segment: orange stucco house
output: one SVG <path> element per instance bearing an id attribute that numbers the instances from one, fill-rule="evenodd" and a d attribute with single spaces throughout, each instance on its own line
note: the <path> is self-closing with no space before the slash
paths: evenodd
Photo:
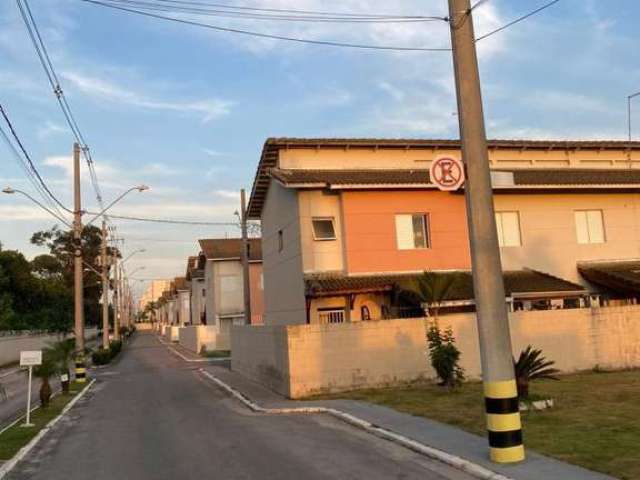
<path id="1" fill-rule="evenodd" d="M 441 192 L 430 182 L 428 170 L 432 161 L 443 154 L 460 157 L 459 142 L 448 140 L 312 139 L 267 139 L 257 170 L 248 209 L 248 218 L 261 219 L 266 324 L 332 323 L 397 317 L 408 314 L 397 301 L 398 286 L 426 270 L 459 272 L 463 281 L 448 306 L 453 309 L 473 309 L 464 191 Z M 597 301 L 600 294 L 616 292 L 625 297 L 640 296 L 640 278 L 623 293 L 608 279 L 612 270 L 631 275 L 640 257 L 640 162 L 640 144 L 623 142 L 562 142 L 494 140 L 489 142 L 496 214 L 508 304 L 514 309 L 578 307 Z"/>

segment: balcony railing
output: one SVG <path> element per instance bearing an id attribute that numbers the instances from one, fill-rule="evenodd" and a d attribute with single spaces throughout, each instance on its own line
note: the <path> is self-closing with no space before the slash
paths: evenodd
<path id="1" fill-rule="evenodd" d="M 345 314 L 344 310 L 333 310 L 331 311 L 323 311 L 319 312 L 319 319 L 320 323 L 324 324 L 331 323 L 344 323 L 345 319 Z"/>

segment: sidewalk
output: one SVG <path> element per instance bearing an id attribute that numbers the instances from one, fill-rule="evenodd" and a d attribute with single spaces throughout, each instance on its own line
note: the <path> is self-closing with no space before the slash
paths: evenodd
<path id="1" fill-rule="evenodd" d="M 203 365 L 203 369 L 242 393 L 260 406 L 270 408 L 325 407 L 337 409 L 404 436 L 426 445 L 460 457 L 515 480 L 612 480 L 612 477 L 594 472 L 575 466 L 529 451 L 525 462 L 513 465 L 497 465 L 488 460 L 488 449 L 486 439 L 435 421 L 398 412 L 388 408 L 363 402 L 350 400 L 302 401 L 288 400 L 262 386 L 247 379 L 223 366 L 211 365 Z"/>

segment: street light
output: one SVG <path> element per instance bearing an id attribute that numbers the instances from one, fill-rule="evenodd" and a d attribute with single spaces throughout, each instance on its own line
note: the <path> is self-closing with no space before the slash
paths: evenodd
<path id="1" fill-rule="evenodd" d="M 35 203 L 44 210 L 57 219 L 63 223 L 69 228 L 73 227 L 69 222 L 62 217 L 57 214 L 33 197 L 27 193 L 21 190 L 15 189 L 7 185 L 2 191 L 3 193 L 8 194 L 12 194 L 19 193 L 23 195 L 28 198 Z"/>
<path id="2" fill-rule="evenodd" d="M 133 256 L 138 253 L 142 253 L 146 252 L 146 249 L 142 248 L 134 251 L 130 254 L 123 260 L 119 263 L 121 263 L 121 266 Z"/>
<path id="3" fill-rule="evenodd" d="M 101 211 L 95 215 L 92 219 L 85 224 L 85 227 L 88 226 L 101 216 L 123 198 L 132 191 L 137 190 L 138 192 L 142 192 L 150 188 L 146 185 L 143 184 L 138 186 L 128 189 L 115 199 Z"/>

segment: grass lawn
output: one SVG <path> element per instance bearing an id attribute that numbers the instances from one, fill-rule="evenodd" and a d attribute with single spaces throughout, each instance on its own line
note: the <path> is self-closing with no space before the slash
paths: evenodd
<path id="1" fill-rule="evenodd" d="M 73 382 L 70 386 L 70 395 L 60 394 L 52 398 L 49 406 L 45 409 L 39 408 L 31 413 L 31 423 L 36 425 L 33 427 L 21 427 L 23 420 L 7 430 L 0 435 L 0 461 L 5 461 L 9 460 L 39 432 L 47 423 L 60 414 L 62 410 L 84 387 L 87 383 L 80 384 Z M 33 394 L 38 396 L 37 389 Z"/>
<path id="2" fill-rule="evenodd" d="M 599 373 L 584 373 L 562 376 L 561 381 L 542 381 L 532 383 L 531 390 L 532 395 L 554 399 L 556 406 L 548 411 L 526 413 L 522 415 L 525 446 L 541 453 L 623 479 L 640 479 L 640 370 L 631 371 Z M 456 391 L 450 392 L 433 384 L 418 384 L 400 388 L 357 391 L 322 397 L 358 399 L 387 406 L 400 411 L 450 424 L 480 435 L 486 435 L 481 383 L 469 382 Z"/>
<path id="3" fill-rule="evenodd" d="M 201 356 L 207 358 L 227 358 L 231 356 L 231 352 L 227 350 L 213 350 L 211 351 L 205 351 L 201 352 Z"/>

